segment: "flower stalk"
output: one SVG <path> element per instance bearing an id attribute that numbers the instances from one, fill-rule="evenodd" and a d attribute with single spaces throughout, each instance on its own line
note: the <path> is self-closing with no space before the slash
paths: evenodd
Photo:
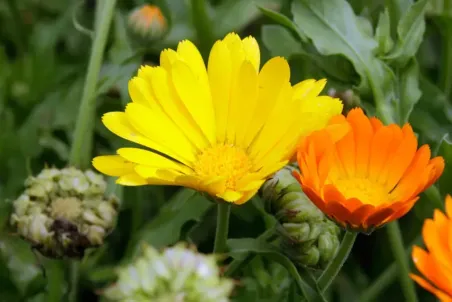
<path id="1" fill-rule="evenodd" d="M 80 105 L 71 150 L 69 164 L 80 168 L 88 168 L 90 161 L 90 156 L 92 148 L 92 141 L 94 129 L 94 125 L 96 97 L 96 89 L 103 58 L 104 51 L 106 44 L 110 27 L 113 17 L 116 4 L 116 0 L 110 0 L 102 4 L 102 10 L 98 7 L 96 14 L 94 38 L 92 47 Z M 70 266 L 70 291 L 68 301 L 73 302 L 77 301 L 78 284 L 79 274 L 79 263 L 74 260 Z M 101 5 L 102 1 L 97 4 Z"/>
<path id="2" fill-rule="evenodd" d="M 414 283 L 409 276 L 410 271 L 409 268 L 409 258 L 405 255 L 403 240 L 398 222 L 394 220 L 394 222 L 388 224 L 386 228 L 391 248 L 398 266 L 399 272 L 400 283 L 401 283 L 403 293 L 407 302 L 414 302 L 418 301 L 415 288 Z"/>
<path id="3" fill-rule="evenodd" d="M 92 148 L 92 138 L 94 129 L 95 103 L 96 90 L 99 74 L 103 60 L 104 51 L 116 3 L 116 0 L 112 0 L 104 2 L 101 12 L 97 15 L 100 19 L 95 22 L 98 25 L 95 29 L 94 39 L 92 47 L 80 106 L 74 134 L 74 138 L 72 144 L 70 158 L 70 164 L 82 168 L 87 168 L 90 162 L 90 156 Z"/>
<path id="4" fill-rule="evenodd" d="M 347 259 L 351 251 L 357 236 L 358 232 L 353 232 L 347 231 L 345 234 L 338 251 L 335 257 L 328 265 L 325 270 L 319 278 L 317 283 L 319 288 L 322 293 L 326 291 L 326 290 L 334 280 L 341 269 L 343 265 Z"/>
<path id="5" fill-rule="evenodd" d="M 215 239 L 214 244 L 214 248 L 213 253 L 222 253 L 226 252 L 227 248 L 227 242 L 229 226 L 229 221 L 231 204 L 223 201 L 219 201 L 217 209 L 217 219 Z"/>

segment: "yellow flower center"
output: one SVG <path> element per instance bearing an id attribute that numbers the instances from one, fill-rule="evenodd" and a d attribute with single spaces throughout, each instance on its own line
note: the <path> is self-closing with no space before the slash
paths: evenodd
<path id="1" fill-rule="evenodd" d="M 218 144 L 218 145 L 213 146 L 206 149 L 199 155 L 198 160 L 194 166 L 195 173 L 205 179 L 217 178 L 218 176 L 226 178 L 226 188 L 234 189 L 237 181 L 251 171 L 252 164 L 247 154 L 244 150 L 233 145 Z"/>
<path id="2" fill-rule="evenodd" d="M 343 195 L 347 199 L 351 198 L 355 198 L 359 199 L 362 203 L 366 204 L 377 205 L 390 201 L 390 197 L 387 190 L 384 185 L 378 183 L 374 181 L 370 180 L 366 178 L 341 178 L 343 179 L 338 179 L 333 183 L 336 187 Z"/>

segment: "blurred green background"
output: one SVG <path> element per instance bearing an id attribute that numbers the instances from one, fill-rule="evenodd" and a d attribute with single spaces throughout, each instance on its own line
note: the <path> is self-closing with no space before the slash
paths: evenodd
<path id="1" fill-rule="evenodd" d="M 444 195 L 451 192 L 452 146 L 448 137 L 452 124 L 452 1 L 362 0 L 213 0 L 209 1 L 169 0 L 143 1 L 119 0 L 110 31 L 97 89 L 97 111 L 93 156 L 110 153 L 126 143 L 106 130 L 99 119 L 104 112 L 122 109 L 129 100 L 126 83 L 142 64 L 158 64 L 160 51 L 168 47 L 175 48 L 180 40 L 189 39 L 199 46 L 205 58 L 213 42 L 231 31 L 256 37 L 261 47 L 262 63 L 272 56 L 283 56 L 291 62 L 292 84 L 307 78 L 328 78 L 328 85 L 324 92 L 341 97 L 347 110 L 354 106 L 362 106 L 371 114 L 385 114 L 385 120 L 400 123 L 410 121 L 417 132 L 420 143 L 430 143 L 433 153 L 446 157 L 446 171 L 437 185 L 425 192 L 413 210 L 400 221 L 407 252 L 419 235 L 423 220 L 432 216 L 434 208 L 442 208 Z M 64 167 L 67 163 L 90 52 L 97 1 L 25 0 L 2 0 L 0 7 L 0 301 L 66 301 L 67 287 L 67 264 L 63 261 L 36 258 L 29 245 L 15 236 L 9 226 L 11 203 L 21 192 L 26 176 L 38 173 L 45 166 Z M 202 252 L 211 252 L 215 227 L 215 206 L 203 197 L 188 189 L 164 187 L 143 187 L 121 188 L 111 185 L 122 201 L 118 225 L 104 246 L 89 253 L 81 263 L 79 301 L 100 301 L 96 291 L 115 280 L 114 268 L 132 258 L 142 240 L 160 248 L 182 240 L 195 243 Z M 393 256 L 387 245 L 387 234 L 380 229 L 369 236 L 359 235 L 350 257 L 328 294 L 329 301 L 403 301 Z M 284 268 L 258 255 L 237 277 L 241 280 L 232 301 L 295 301 L 293 280 Z M 128 13 L 141 4 L 152 4 L 160 7 L 168 23 L 168 33 L 153 41 L 136 40 L 128 27 Z M 232 238 L 256 237 L 265 230 L 264 218 L 252 201 L 241 207 L 233 207 L 230 234 Z M 417 288 L 420 301 L 435 301 L 431 295 Z M 205 9 L 208 18 L 203 20 L 199 6 Z"/>

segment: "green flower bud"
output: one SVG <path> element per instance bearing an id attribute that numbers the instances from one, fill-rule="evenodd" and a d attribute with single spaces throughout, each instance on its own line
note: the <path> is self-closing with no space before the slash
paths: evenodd
<path id="1" fill-rule="evenodd" d="M 112 196 L 105 198 L 104 193 L 107 185 L 102 176 L 91 171 L 83 172 L 74 168 L 67 168 L 60 170 L 51 168 L 43 170 L 38 176 L 27 178 L 25 182 L 25 190 L 13 203 L 13 212 L 11 216 L 11 224 L 16 228 L 19 235 L 32 243 L 33 247 L 46 256 L 54 258 L 69 257 L 79 258 L 83 256 L 84 252 L 87 248 L 99 246 L 103 244 L 105 238 L 113 228 L 116 220 L 119 203 L 116 197 Z"/>
<path id="2" fill-rule="evenodd" d="M 182 243 L 160 252 L 148 245 L 143 246 L 142 254 L 131 264 L 118 270 L 118 281 L 103 291 L 103 295 L 110 301 L 157 301 L 168 302 L 172 301 L 191 302 L 203 301 L 208 302 L 226 302 L 233 288 L 233 284 L 231 280 L 219 277 L 220 273 L 214 256 L 200 254 L 195 250 L 187 247 Z"/>
<path id="3" fill-rule="evenodd" d="M 315 206 L 303 192 L 299 184 L 292 175 L 293 167 L 287 166 L 276 173 L 262 186 L 262 194 L 268 205 L 269 210 L 278 220 L 281 224 L 280 232 L 281 236 L 281 246 L 283 251 L 296 263 L 314 268 L 323 268 L 334 256 L 339 246 L 339 241 L 340 229 L 335 223 L 331 221 Z"/>
<path id="4" fill-rule="evenodd" d="M 153 41 L 157 40 L 161 38 L 166 34 L 168 29 L 166 17 L 162 13 L 159 7 L 152 5 L 144 5 L 138 8 L 137 8 L 130 13 L 128 18 L 129 30 L 133 37 L 139 41 L 144 43 Z"/>

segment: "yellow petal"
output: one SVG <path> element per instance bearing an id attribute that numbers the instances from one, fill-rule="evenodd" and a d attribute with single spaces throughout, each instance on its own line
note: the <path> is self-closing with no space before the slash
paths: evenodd
<path id="1" fill-rule="evenodd" d="M 121 185 L 128 186 L 137 186 L 146 185 L 148 184 L 146 180 L 143 178 L 142 178 L 135 173 L 131 173 L 120 177 L 116 180 L 116 183 Z"/>
<path id="2" fill-rule="evenodd" d="M 327 96 L 319 96 L 311 98 L 302 100 L 300 106 L 300 110 L 301 112 L 299 118 L 300 123 L 298 128 L 300 129 L 300 135 L 307 135 L 312 132 L 320 129 L 326 126 L 328 122 L 332 117 L 341 113 L 343 109 L 343 105 L 340 99 Z"/>
<path id="3" fill-rule="evenodd" d="M 225 42 L 230 52 L 232 68 L 232 73 L 233 79 L 239 71 L 240 68 L 242 63 L 245 59 L 245 52 L 243 48 L 243 44 L 242 41 L 238 35 L 234 33 L 230 33 L 225 37 L 223 41 Z"/>
<path id="4" fill-rule="evenodd" d="M 208 87 L 208 79 L 205 65 L 202 57 L 195 45 L 191 41 L 186 40 L 179 42 L 177 49 L 177 53 L 182 60 L 190 67 L 190 69 L 199 81 L 201 85 Z"/>
<path id="5" fill-rule="evenodd" d="M 133 102 L 155 109 L 156 103 L 152 96 L 150 88 L 150 83 L 146 82 L 145 78 L 139 77 L 135 77 L 130 80 L 128 84 L 128 88 L 129 94 Z"/>
<path id="6" fill-rule="evenodd" d="M 207 138 L 212 144 L 216 142 L 215 118 L 209 86 L 198 80 L 188 65 L 182 61 L 173 62 L 171 75 L 173 83 L 178 95 L 196 122 Z"/>
<path id="7" fill-rule="evenodd" d="M 298 84 L 294 85 L 294 97 L 298 99 L 305 100 L 314 97 L 318 96 L 319 94 L 324 88 L 326 84 L 326 79 L 322 79 L 317 81 L 312 79 L 308 79 L 298 83 Z"/>
<path id="8" fill-rule="evenodd" d="M 234 202 L 241 198 L 243 195 L 243 193 L 234 191 L 232 190 L 226 190 L 225 192 L 215 195 L 227 202 Z"/>
<path id="9" fill-rule="evenodd" d="M 174 61 L 180 59 L 179 54 L 175 51 L 171 49 L 166 49 L 162 51 L 160 55 L 160 66 L 169 72 Z"/>
<path id="10" fill-rule="evenodd" d="M 255 162 L 260 162 L 262 158 L 276 146 L 285 132 L 290 131 L 290 127 L 294 120 L 299 117 L 296 114 L 296 109 L 292 100 L 292 88 L 289 82 L 286 82 L 280 92 L 275 105 L 272 111 L 268 116 L 266 121 L 263 127 L 253 142 L 249 149 L 249 153 Z M 294 135 L 298 135 L 298 133 L 294 133 Z"/>
<path id="11" fill-rule="evenodd" d="M 258 77 L 257 72 L 250 61 L 244 61 L 236 78 L 232 91 L 229 108 L 229 112 L 227 128 L 227 135 L 226 140 L 227 142 L 241 146 L 245 136 L 250 120 L 250 113 L 254 111 L 256 106 L 258 90 Z"/>
<path id="12" fill-rule="evenodd" d="M 278 98 L 278 96 L 283 86 L 289 82 L 290 76 L 290 71 L 289 66 L 286 60 L 280 57 L 275 57 L 267 62 L 263 67 L 258 77 L 259 83 L 259 94 L 257 102 L 258 105 L 255 110 L 245 137 L 244 144 L 250 144 L 267 120 L 268 116 L 272 111 Z"/>
<path id="13" fill-rule="evenodd" d="M 179 130 L 199 149 L 203 149 L 207 146 L 208 142 L 206 137 L 185 106 L 175 91 L 172 83 L 167 71 L 160 67 L 152 69 L 149 75 L 153 93 L 160 106 L 171 121 L 174 121 Z"/>
<path id="14" fill-rule="evenodd" d="M 136 148 L 121 148 L 116 151 L 120 156 L 130 162 L 151 167 L 155 168 L 164 169 L 173 169 L 185 173 L 191 173 L 192 171 L 191 169 L 183 165 L 165 157 L 153 152 Z"/>
<path id="15" fill-rule="evenodd" d="M 132 126 L 145 136 L 151 138 L 170 151 L 167 155 L 189 166 L 192 162 L 196 160 L 196 149 L 172 121 L 162 114 L 158 114 L 147 107 L 134 103 L 129 103 L 126 108 L 125 112 L 128 120 Z"/>
<path id="16" fill-rule="evenodd" d="M 229 109 L 230 89 L 232 78 L 232 71 L 230 53 L 226 44 L 222 41 L 217 41 L 214 45 L 210 53 L 208 65 L 208 73 L 212 98 L 214 102 L 216 126 L 216 134 L 218 142 L 221 143 L 225 141 Z"/>
<path id="17" fill-rule="evenodd" d="M 112 132 L 120 137 L 158 151 L 162 153 L 166 154 L 174 158 L 175 154 L 170 151 L 169 149 L 154 141 L 141 135 L 129 122 L 125 113 L 123 112 L 108 112 L 102 117 L 102 121 L 107 128 Z"/>
<path id="18" fill-rule="evenodd" d="M 251 62 L 253 65 L 256 71 L 259 71 L 260 63 L 260 51 L 259 46 L 255 38 L 250 36 L 242 40 L 243 48 L 243 49 L 245 53 L 245 59 Z"/>
<path id="19" fill-rule="evenodd" d="M 121 176 L 127 174 L 133 173 L 135 164 L 128 161 L 120 156 L 116 155 L 108 155 L 106 156 L 101 156 L 95 157 L 92 161 L 92 166 L 100 172 L 107 175 L 112 176 Z"/>
<path id="20" fill-rule="evenodd" d="M 234 204 L 240 205 L 248 201 L 256 194 L 259 189 L 254 189 L 256 190 L 252 190 L 244 192 L 241 198 L 233 202 L 236 203 Z"/>

